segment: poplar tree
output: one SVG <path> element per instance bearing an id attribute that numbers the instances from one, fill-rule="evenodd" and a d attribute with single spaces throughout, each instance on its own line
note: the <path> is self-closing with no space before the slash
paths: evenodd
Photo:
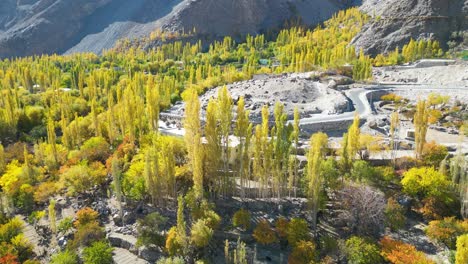
<path id="1" fill-rule="evenodd" d="M 347 138 L 348 150 L 348 157 L 352 160 L 354 160 L 356 155 L 359 150 L 360 146 L 360 127 L 359 129 L 360 121 L 359 116 L 357 112 L 356 111 L 352 125 L 349 127 L 347 135 L 348 139 Z"/>
<path id="2" fill-rule="evenodd" d="M 232 114 L 233 102 L 231 96 L 228 91 L 225 85 L 218 93 L 218 100 L 217 98 L 218 108 L 217 112 L 219 123 L 219 134 L 221 138 L 222 154 L 223 169 L 224 181 L 223 191 L 224 195 L 226 195 L 230 186 L 228 175 L 229 167 L 228 169 L 229 161 L 229 136 L 231 132 L 232 120 Z"/>
<path id="3" fill-rule="evenodd" d="M 186 225 L 184 213 L 184 198 L 181 196 L 178 197 L 177 219 L 177 227 L 176 225 L 177 233 L 177 241 L 179 245 L 181 245 L 183 251 L 185 254 L 188 247 L 187 235 L 186 230 Z"/>
<path id="4" fill-rule="evenodd" d="M 48 216 L 50 224 L 50 227 L 53 234 L 55 235 L 57 231 L 56 222 L 56 214 L 55 209 L 56 201 L 53 199 L 51 199 L 48 208 Z"/>
<path id="5" fill-rule="evenodd" d="M 6 165 L 5 158 L 5 154 L 3 145 L 0 142 L 0 175 L 4 170 Z"/>
<path id="6" fill-rule="evenodd" d="M 308 192 L 308 196 L 312 211 L 313 215 L 313 226 L 315 230 L 317 221 L 317 215 L 319 207 L 320 193 L 321 192 L 324 180 L 321 171 L 321 165 L 324 160 L 326 154 L 328 142 L 328 136 L 325 134 L 320 132 L 313 135 L 310 140 L 310 148 L 307 157 L 307 172 Z"/>
<path id="7" fill-rule="evenodd" d="M 160 112 L 159 105 L 160 101 L 159 94 L 159 90 L 155 87 L 154 83 L 154 79 L 152 75 L 148 79 L 146 87 L 146 112 L 148 116 L 149 129 L 152 131 L 157 131 L 159 127 L 159 110 Z"/>
<path id="8" fill-rule="evenodd" d="M 422 156 L 423 149 L 424 145 L 426 142 L 426 137 L 428 125 L 428 108 L 425 100 L 421 100 L 423 101 L 418 101 L 416 108 L 416 111 L 414 115 L 415 138 L 415 149 L 416 157 L 421 158 Z"/>
<path id="9" fill-rule="evenodd" d="M 119 215 L 122 222 L 122 227 L 124 224 L 123 210 L 122 203 L 122 190 L 121 177 L 122 173 L 120 167 L 119 161 L 115 156 L 112 160 L 112 170 L 113 182 L 115 193 L 115 194 L 118 204 Z"/>
<path id="10" fill-rule="evenodd" d="M 53 121 L 52 117 L 49 116 L 47 124 L 47 130 L 48 142 L 51 146 L 55 164 L 58 164 L 58 157 L 56 143 L 56 138 L 54 121 Z"/>
<path id="11" fill-rule="evenodd" d="M 291 189 L 294 189 L 294 197 L 296 197 L 296 190 L 297 182 L 296 178 L 298 175 L 298 164 L 297 160 L 298 152 L 299 139 L 300 129 L 300 115 L 299 111 L 297 107 L 294 108 L 294 113 L 293 130 L 291 134 L 291 142 L 294 143 L 294 147 L 292 148 L 294 152 L 291 151 L 289 160 L 288 164 L 289 172 L 288 184 L 289 196 L 291 196 Z"/>
<path id="12" fill-rule="evenodd" d="M 200 133 L 200 103 L 197 92 L 193 89 L 186 90 L 184 101 L 185 99 L 185 107 L 184 124 L 185 134 L 184 136 L 187 148 L 188 156 L 188 161 L 191 169 L 193 172 L 193 162 L 195 158 L 194 148 L 195 140 L 196 135 Z"/>
<path id="13" fill-rule="evenodd" d="M 216 192 L 219 192 L 221 188 L 221 178 L 219 177 L 213 178 L 218 175 L 218 172 L 221 161 L 221 141 L 219 133 L 217 114 L 217 104 L 215 99 L 211 98 L 208 103 L 206 113 L 206 122 L 204 131 L 206 140 L 205 153 L 205 171 L 210 189 L 215 189 Z"/>
<path id="14" fill-rule="evenodd" d="M 395 142 L 395 138 L 398 134 L 400 125 L 400 121 L 398 112 L 394 112 L 391 114 L 390 131 L 390 147 L 392 151 L 392 157 L 393 163 L 395 162 L 397 146 L 398 142 Z"/>
<path id="15" fill-rule="evenodd" d="M 235 131 L 235 135 L 239 141 L 239 145 L 237 146 L 238 152 L 237 150 L 238 156 L 239 166 L 238 173 L 240 181 L 241 198 L 245 197 L 244 187 L 245 189 L 246 181 L 248 180 L 246 170 L 250 169 L 244 167 L 248 166 L 248 161 L 249 143 L 252 132 L 252 127 L 249 121 L 249 111 L 245 111 L 245 102 L 244 97 L 240 97 L 240 98 L 237 104 L 237 115 Z"/>

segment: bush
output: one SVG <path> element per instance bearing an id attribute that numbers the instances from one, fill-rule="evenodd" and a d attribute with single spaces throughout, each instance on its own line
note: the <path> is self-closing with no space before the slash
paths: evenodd
<path id="1" fill-rule="evenodd" d="M 255 229 L 254 228 L 253 236 L 258 243 L 265 245 L 274 243 L 278 241 L 278 240 L 275 233 L 270 224 L 267 220 L 263 219 L 257 224 L 257 225 Z"/>
<path id="2" fill-rule="evenodd" d="M 289 243 L 291 246 L 295 246 L 297 242 L 302 241 L 300 240 L 308 241 L 310 238 L 309 233 L 309 229 L 307 223 L 304 219 L 297 218 L 293 218 L 288 225 L 287 232 L 287 239 Z"/>
<path id="3" fill-rule="evenodd" d="M 100 240 L 104 238 L 105 237 L 105 233 L 103 229 L 104 228 L 101 228 L 97 222 L 92 222 L 84 225 L 80 225 L 75 234 L 74 233 L 74 238 L 70 246 L 73 248 L 77 248 L 81 246 L 88 246 L 92 243 Z"/>
<path id="4" fill-rule="evenodd" d="M 400 241 L 395 241 L 388 237 L 383 237 L 380 242 L 382 247 L 381 255 L 390 263 L 397 264 L 415 263 L 422 264 L 430 264 L 435 263 L 427 258 L 423 252 L 417 251 L 413 245 L 407 244 Z"/>
<path id="5" fill-rule="evenodd" d="M 34 193 L 34 201 L 38 203 L 45 204 L 49 201 L 51 197 L 55 194 L 57 190 L 55 182 L 43 182 L 38 185 Z"/>
<path id="6" fill-rule="evenodd" d="M 432 142 L 424 144 L 423 148 L 422 157 L 423 161 L 426 166 L 438 167 L 440 165 L 441 161 L 445 159 L 448 153 L 448 151 L 446 147 L 442 145 L 439 145 L 434 142 Z"/>
<path id="7" fill-rule="evenodd" d="M 444 201 L 448 199 L 449 193 L 450 181 L 441 173 L 430 167 L 423 167 L 419 168 L 413 168 L 403 174 L 403 178 L 401 182 L 403 189 L 403 191 L 410 195 L 415 196 L 421 199 L 428 197 L 434 197 Z"/>
<path id="8" fill-rule="evenodd" d="M 295 264 L 312 263 L 316 260 L 317 256 L 316 247 L 314 243 L 310 241 L 306 241 L 302 240 L 297 242 L 288 258 L 288 264 Z"/>
<path id="9" fill-rule="evenodd" d="M 370 181 L 374 181 L 377 174 L 374 168 L 367 162 L 362 160 L 358 160 L 353 163 L 353 167 L 351 171 L 351 177 L 356 181 L 360 181 L 365 180 Z"/>
<path id="10" fill-rule="evenodd" d="M 106 170 L 103 164 L 96 162 L 92 163 L 88 166 L 85 161 L 77 165 L 74 165 L 68 168 L 64 168 L 61 176 L 61 180 L 68 189 L 69 194 L 73 195 L 77 193 L 83 193 L 91 191 L 93 187 L 100 185 L 104 183 L 106 179 Z"/>
<path id="11" fill-rule="evenodd" d="M 2 225 L 0 225 L 0 243 L 4 242 L 9 243 L 15 237 L 21 234 L 22 231 L 24 226 L 23 222 L 18 218 L 16 217 L 10 220 L 6 223 Z"/>
<path id="12" fill-rule="evenodd" d="M 107 159 L 111 153 L 110 150 L 110 146 L 104 138 L 100 137 L 92 137 L 83 143 L 83 144 L 80 148 L 80 152 L 79 157 L 84 160 L 93 161 L 99 161 L 103 164 Z"/>
<path id="13" fill-rule="evenodd" d="M 46 212 L 44 211 L 33 211 L 28 217 L 28 223 L 32 225 L 34 225 L 41 220 L 45 216 Z"/>
<path id="14" fill-rule="evenodd" d="M 66 250 L 58 253 L 52 256 L 51 259 L 50 264 L 78 264 L 78 257 L 74 252 Z"/>
<path id="15" fill-rule="evenodd" d="M 386 218 L 386 225 L 395 231 L 400 229 L 400 228 L 404 227 L 406 221 L 405 212 L 404 208 L 393 198 L 390 198 L 387 203 L 387 205 L 384 213 Z"/>
<path id="16" fill-rule="evenodd" d="M 388 101 L 396 103 L 399 103 L 403 101 L 403 97 L 400 96 L 393 93 L 389 93 L 389 94 L 384 95 L 379 98 L 383 101 Z"/>
<path id="17" fill-rule="evenodd" d="M 464 264 L 468 263 L 468 234 L 465 234 L 458 237 L 456 245 L 457 249 L 455 258 L 456 264 Z"/>
<path id="18" fill-rule="evenodd" d="M 463 234 L 468 233 L 468 219 L 461 221 L 455 219 L 455 217 L 449 217 L 442 220 L 431 221 L 428 226 L 426 230 L 426 234 L 431 238 L 446 245 L 449 249 L 456 249 L 456 241 L 457 237 Z"/>
<path id="19" fill-rule="evenodd" d="M 179 243 L 177 237 L 177 228 L 174 226 L 173 228 L 172 226 L 168 232 L 166 240 L 165 247 L 166 250 L 170 256 L 174 256 L 176 254 L 181 251 L 182 247 Z"/>
<path id="20" fill-rule="evenodd" d="M 235 213 L 233 217 L 233 223 L 234 227 L 239 227 L 244 230 L 248 230 L 250 228 L 251 216 L 250 212 L 244 209 L 241 209 L 236 212 Z"/>
<path id="21" fill-rule="evenodd" d="M 90 247 L 84 248 L 83 252 L 83 256 L 84 264 L 112 264 L 114 263 L 112 255 L 113 248 L 109 246 L 109 244 L 105 242 L 100 241 L 92 244 Z"/>
<path id="22" fill-rule="evenodd" d="M 450 206 L 446 204 L 438 199 L 433 197 L 429 197 L 422 200 L 422 207 L 417 211 L 422 214 L 425 219 L 429 221 L 434 220 L 440 220 L 447 216 L 451 215 L 456 214 L 454 206 Z"/>
<path id="23" fill-rule="evenodd" d="M 213 235 L 213 230 L 209 227 L 208 227 L 204 219 L 199 219 L 199 220 L 195 222 L 192 226 L 191 231 L 191 240 L 196 247 L 201 248 L 202 248 L 208 245 Z"/>
<path id="24" fill-rule="evenodd" d="M 353 264 L 373 264 L 382 262 L 382 258 L 381 258 L 379 249 L 377 245 L 361 237 L 354 236 L 346 240 L 345 244 L 346 248 L 345 252 L 348 260 L 348 263 Z"/>
<path id="25" fill-rule="evenodd" d="M 178 257 L 173 257 L 169 258 L 162 258 L 157 261 L 156 264 L 185 264 L 184 260 L 182 258 Z"/>
<path id="26" fill-rule="evenodd" d="M 76 214 L 76 218 L 78 219 L 74 222 L 74 226 L 77 228 L 81 228 L 79 227 L 86 225 L 90 223 L 97 222 L 97 221 L 99 214 L 94 210 L 88 207 L 84 207 L 86 208 L 80 209 Z"/>
<path id="27" fill-rule="evenodd" d="M 165 238 L 161 231 L 161 227 L 167 222 L 167 218 L 163 217 L 159 213 L 155 212 L 156 213 L 152 213 L 137 221 L 138 223 L 137 228 L 138 236 L 137 245 L 152 246 L 164 247 L 165 243 Z"/>
<path id="28" fill-rule="evenodd" d="M 73 226 L 73 218 L 69 217 L 66 217 L 60 221 L 58 225 L 57 230 L 63 234 L 67 233 Z"/>
<path id="29" fill-rule="evenodd" d="M 25 238 L 23 234 L 20 234 L 12 238 L 10 242 L 13 247 L 15 252 L 17 252 L 18 259 L 21 263 L 25 261 L 33 256 L 33 245 Z"/>
<path id="30" fill-rule="evenodd" d="M 288 225 L 289 223 L 287 219 L 283 217 L 280 217 L 276 220 L 275 225 L 275 229 L 280 239 L 286 239 L 287 237 L 287 233 Z"/>

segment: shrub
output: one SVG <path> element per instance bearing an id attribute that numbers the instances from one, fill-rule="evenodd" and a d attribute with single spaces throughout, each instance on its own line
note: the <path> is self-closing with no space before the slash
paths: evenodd
<path id="1" fill-rule="evenodd" d="M 353 264 L 373 264 L 382 262 L 382 258 L 381 258 L 379 249 L 377 245 L 361 237 L 354 236 L 346 240 L 345 246 L 346 244 L 346 250 L 345 250 L 348 261 L 348 263 Z"/>
<path id="2" fill-rule="evenodd" d="M 14 249 L 17 253 L 18 259 L 21 263 L 25 261 L 33 256 L 33 245 L 25 238 L 23 234 L 20 234 L 12 238 L 10 242 Z"/>
<path id="3" fill-rule="evenodd" d="M 314 243 L 310 241 L 306 241 L 302 240 L 297 242 L 288 258 L 288 264 L 295 264 L 312 263 L 316 260 L 317 256 L 316 247 Z"/>
<path id="4" fill-rule="evenodd" d="M 468 233 L 468 219 L 461 221 L 455 219 L 455 217 L 449 217 L 442 220 L 431 221 L 428 226 L 426 230 L 426 234 L 431 238 L 446 245 L 449 249 L 455 249 L 457 236 L 459 236 L 463 234 Z"/>
<path id="5" fill-rule="evenodd" d="M 243 229 L 244 230 L 248 230 L 250 227 L 251 216 L 250 212 L 244 209 L 241 209 L 236 212 L 235 213 L 233 217 L 233 224 L 235 227 L 239 227 Z"/>
<path id="6" fill-rule="evenodd" d="M 35 202 L 44 204 L 48 202 L 50 198 L 51 197 L 57 192 L 56 183 L 52 182 L 44 182 L 40 184 L 39 184 L 36 189 L 34 193 L 34 200 Z"/>
<path id="7" fill-rule="evenodd" d="M 73 195 L 76 193 L 84 193 L 90 191 L 94 186 L 100 185 L 104 183 L 106 179 L 106 171 L 104 165 L 99 162 L 92 163 L 88 166 L 85 162 L 83 162 L 77 165 L 74 165 L 68 168 L 64 168 L 64 170 L 61 176 L 61 180 L 68 189 L 69 194 Z"/>
<path id="8" fill-rule="evenodd" d="M 62 233 L 67 233 L 73 226 L 73 218 L 69 217 L 66 217 L 60 221 L 58 225 L 57 230 Z"/>
<path id="9" fill-rule="evenodd" d="M 404 208 L 393 198 L 390 198 L 387 203 L 387 205 L 385 211 L 386 223 L 388 227 L 395 231 L 403 227 L 404 227 L 406 221 L 405 212 Z"/>
<path id="10" fill-rule="evenodd" d="M 351 171 L 351 178 L 357 181 L 361 181 L 364 180 L 371 181 L 375 180 L 375 177 L 377 174 L 374 168 L 370 164 L 365 161 L 361 160 L 358 160 L 353 163 L 353 167 Z"/>
<path id="11" fill-rule="evenodd" d="M 165 238 L 161 231 L 161 227 L 167 222 L 167 218 L 163 217 L 159 213 L 155 212 L 148 215 L 143 218 L 138 220 L 137 230 L 138 234 L 138 238 L 137 243 L 139 245 L 164 247 L 165 242 Z"/>
<path id="12" fill-rule="evenodd" d="M 88 246 L 92 243 L 100 240 L 104 238 L 105 237 L 105 233 L 103 229 L 104 228 L 101 228 L 97 222 L 92 222 L 84 225 L 80 225 L 75 234 L 72 242 L 71 245 L 72 248 L 77 248 L 81 246 Z"/>
<path id="13" fill-rule="evenodd" d="M 182 248 L 182 246 L 178 243 L 177 234 L 177 228 L 174 226 L 173 228 L 172 226 L 168 232 L 165 245 L 165 248 L 169 255 L 173 256 L 179 252 Z"/>
<path id="14" fill-rule="evenodd" d="M 304 219 L 297 218 L 293 218 L 288 225 L 287 232 L 287 239 L 289 243 L 291 246 L 295 246 L 297 242 L 302 241 L 300 240 L 308 241 L 310 238 L 309 233 L 309 229 L 307 223 Z"/>
<path id="15" fill-rule="evenodd" d="M 112 255 L 113 248 L 109 246 L 109 244 L 105 242 L 101 241 L 97 242 L 94 242 L 90 247 L 84 248 L 83 252 L 83 256 L 84 264 L 97 264 L 95 263 L 104 264 L 112 264 L 114 263 Z"/>
<path id="16" fill-rule="evenodd" d="M 455 263 L 458 264 L 464 264 L 468 263 L 468 234 L 465 234 L 458 237 L 457 240 L 456 246 L 457 248 L 455 259 Z"/>
<path id="17" fill-rule="evenodd" d="M 432 168 L 428 167 L 422 167 L 420 168 L 413 168 L 403 174 L 403 179 L 400 181 L 403 187 L 403 191 L 410 195 L 415 196 L 422 199 L 426 197 L 434 197 L 442 200 L 446 200 L 448 195 L 450 183 L 446 176 Z"/>
<path id="18" fill-rule="evenodd" d="M 52 256 L 51 259 L 50 264 L 78 264 L 78 257 L 74 252 L 67 250 L 58 253 Z"/>
<path id="19" fill-rule="evenodd" d="M 84 207 L 86 208 L 80 209 L 76 214 L 76 218 L 78 219 L 74 222 L 74 226 L 77 228 L 86 225 L 90 223 L 97 222 L 97 221 L 99 214 L 94 210 L 88 207 Z"/>
<path id="20" fill-rule="evenodd" d="M 399 103 L 403 101 L 403 97 L 400 96 L 393 93 L 391 93 L 381 96 L 381 100 L 384 101 L 388 101 L 396 103 Z"/>
<path id="21" fill-rule="evenodd" d="M 289 223 L 287 219 L 283 217 L 280 217 L 276 220 L 275 225 L 275 229 L 280 239 L 286 239 L 287 237 L 287 233 L 288 225 Z"/>
<path id="22" fill-rule="evenodd" d="M 83 143 L 83 144 L 80 148 L 80 152 L 79 157 L 84 160 L 93 161 L 99 161 L 103 164 L 109 156 L 110 154 L 110 146 L 104 138 L 100 137 L 92 137 Z"/>
<path id="23" fill-rule="evenodd" d="M 253 233 L 253 236 L 258 243 L 263 244 L 265 245 L 274 243 L 278 241 L 278 240 L 275 233 L 270 224 L 267 220 L 263 219 L 257 224 L 257 225 Z"/>
<path id="24" fill-rule="evenodd" d="M 28 223 L 33 225 L 35 224 L 43 218 L 45 218 L 44 217 L 46 213 L 45 211 L 33 211 L 28 217 Z"/>
<path id="25" fill-rule="evenodd" d="M 418 212 L 420 212 L 426 220 L 440 220 L 447 216 L 452 215 L 452 208 L 443 202 L 436 198 L 432 197 L 429 197 L 422 200 L 422 207 L 419 208 Z"/>
<path id="26" fill-rule="evenodd" d="M 441 161 L 445 159 L 448 153 L 448 151 L 446 147 L 442 145 L 439 145 L 434 142 L 432 142 L 424 144 L 423 148 L 422 157 L 423 161 L 426 166 L 438 167 L 440 165 Z"/>
<path id="27" fill-rule="evenodd" d="M 430 264 L 435 263 L 427 258 L 423 252 L 417 251 L 413 245 L 407 244 L 400 241 L 395 241 L 388 237 L 383 237 L 380 242 L 382 247 L 381 255 L 390 263 L 397 264 L 415 263 L 422 264 Z"/>
<path id="28" fill-rule="evenodd" d="M 192 225 L 191 232 L 191 240 L 196 247 L 201 248 L 202 248 L 208 245 L 213 235 L 213 230 L 209 227 L 208 227 L 204 219 L 199 219 Z"/>
<path id="29" fill-rule="evenodd" d="M 18 236 L 22 232 L 24 224 L 23 223 L 19 218 L 15 217 L 10 220 L 6 223 L 2 225 L 0 225 L 0 243 L 5 242 L 9 243 L 14 237 Z"/>
<path id="30" fill-rule="evenodd" d="M 162 258 L 157 261 L 156 264 L 185 264 L 185 262 L 182 258 L 178 257 L 172 257 L 168 258 Z"/>

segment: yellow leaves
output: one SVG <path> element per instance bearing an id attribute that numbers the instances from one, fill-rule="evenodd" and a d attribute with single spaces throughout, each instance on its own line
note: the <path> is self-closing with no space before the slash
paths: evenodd
<path id="1" fill-rule="evenodd" d="M 20 161 L 14 160 L 6 166 L 5 172 L 0 178 L 0 185 L 5 192 L 11 195 L 12 194 L 19 190 L 20 184 L 20 180 L 21 176 L 23 173 L 23 169 L 19 162 Z"/>

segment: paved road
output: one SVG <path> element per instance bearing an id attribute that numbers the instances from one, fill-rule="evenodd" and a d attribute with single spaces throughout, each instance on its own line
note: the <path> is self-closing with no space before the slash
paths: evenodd
<path id="1" fill-rule="evenodd" d="M 363 85 L 363 87 L 351 89 L 345 92 L 348 98 L 352 101 L 355 111 L 346 112 L 339 114 L 318 114 L 311 117 L 301 119 L 300 124 L 303 125 L 308 125 L 316 123 L 322 123 L 352 120 L 356 111 L 359 115 L 361 119 L 365 119 L 372 114 L 372 108 L 367 98 L 367 94 L 373 91 L 380 90 L 386 90 L 390 91 L 395 90 L 443 90 L 447 91 L 454 90 L 466 90 L 468 93 L 468 87 L 446 87 L 440 88 L 433 85 L 403 84 L 398 84 L 384 83 L 386 84 Z M 160 131 L 164 134 L 168 134 L 178 136 L 183 136 L 185 130 L 174 127 L 167 127 L 164 122 L 160 122 Z"/>

